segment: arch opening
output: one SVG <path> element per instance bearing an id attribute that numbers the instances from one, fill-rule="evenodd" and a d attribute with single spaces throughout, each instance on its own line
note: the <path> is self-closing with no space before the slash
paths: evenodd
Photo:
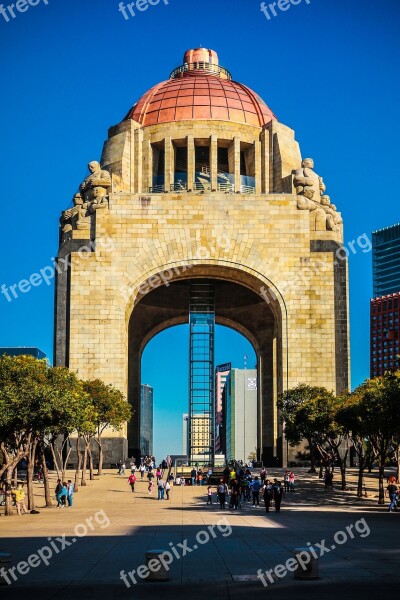
<path id="1" fill-rule="evenodd" d="M 209 265 L 204 269 L 193 267 L 189 273 L 183 274 L 177 270 L 177 274 L 166 285 L 162 285 L 135 300 L 129 323 L 128 338 L 129 365 L 128 370 L 128 399 L 134 409 L 134 418 L 128 426 L 128 436 L 129 454 L 134 457 L 140 453 L 140 392 L 142 355 L 148 343 L 158 334 L 175 326 L 187 324 L 189 320 L 189 298 L 191 281 L 205 278 L 212 283 L 215 290 L 215 322 L 217 326 L 225 326 L 244 336 L 253 347 L 257 358 L 257 432 L 256 457 L 268 466 L 276 466 L 284 461 L 283 452 L 282 433 L 277 414 L 276 403 L 277 395 L 283 389 L 284 373 L 283 349 L 285 345 L 282 324 L 283 320 L 279 302 L 267 302 L 256 290 L 260 290 L 264 282 L 257 281 L 255 277 L 242 272 L 241 282 L 237 271 L 232 269 L 212 269 Z"/>

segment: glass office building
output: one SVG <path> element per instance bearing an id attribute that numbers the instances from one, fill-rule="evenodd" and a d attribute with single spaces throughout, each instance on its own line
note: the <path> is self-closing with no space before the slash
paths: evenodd
<path id="1" fill-rule="evenodd" d="M 400 292 L 400 223 L 396 225 L 372 232 L 373 258 L 373 297 L 375 298 Z"/>
<path id="2" fill-rule="evenodd" d="M 142 384 L 140 392 L 141 407 L 140 412 L 140 447 L 142 456 L 152 456 L 153 454 L 153 388 L 146 384 Z"/>

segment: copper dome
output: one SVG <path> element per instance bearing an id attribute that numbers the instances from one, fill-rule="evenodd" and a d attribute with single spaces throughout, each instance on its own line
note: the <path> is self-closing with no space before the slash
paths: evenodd
<path id="1" fill-rule="evenodd" d="M 173 72 L 169 80 L 160 83 L 145 93 L 129 112 L 125 119 L 132 119 L 145 127 L 157 124 L 185 120 L 218 120 L 227 121 L 258 126 L 262 126 L 277 118 L 261 98 L 253 91 L 242 84 L 232 81 L 230 73 L 218 65 L 218 56 L 215 51 L 200 48 L 187 51 L 184 57 L 184 64 Z"/>

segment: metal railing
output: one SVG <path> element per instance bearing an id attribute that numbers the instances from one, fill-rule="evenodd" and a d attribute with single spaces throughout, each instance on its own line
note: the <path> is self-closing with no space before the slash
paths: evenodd
<path id="1" fill-rule="evenodd" d="M 211 191 L 211 184 L 207 183 L 197 182 L 195 182 L 193 186 L 193 189 L 197 191 Z"/>
<path id="2" fill-rule="evenodd" d="M 245 185 L 241 185 L 240 188 L 240 193 L 245 194 L 255 194 L 255 187 Z"/>
<path id="3" fill-rule="evenodd" d="M 153 186 L 149 187 L 149 193 L 164 193 L 165 190 L 164 185 L 155 185 L 157 186 Z"/>
<path id="4" fill-rule="evenodd" d="M 218 183 L 217 186 L 218 191 L 221 191 L 227 193 L 234 193 L 234 184 L 232 183 Z"/>
<path id="5" fill-rule="evenodd" d="M 187 192 L 187 183 L 185 182 L 176 182 L 178 183 L 171 184 L 170 187 L 170 191 L 173 192 Z"/>
<path id="6" fill-rule="evenodd" d="M 227 80 L 231 81 L 232 77 L 231 73 L 226 69 L 218 65 L 216 65 L 206 62 L 196 62 L 192 63 L 187 63 L 173 70 L 170 76 L 170 79 L 174 79 L 185 73 L 193 71 L 204 71 L 211 75 L 221 75 L 225 76 Z"/>

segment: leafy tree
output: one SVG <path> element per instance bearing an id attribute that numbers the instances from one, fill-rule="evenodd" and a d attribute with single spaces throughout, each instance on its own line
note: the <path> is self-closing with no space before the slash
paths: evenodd
<path id="1" fill-rule="evenodd" d="M 400 372 L 395 373 L 387 372 L 384 376 L 367 380 L 355 390 L 352 396 L 353 400 L 358 406 L 353 409 L 354 413 L 350 415 L 353 420 L 352 427 L 354 427 L 353 434 L 367 439 L 379 464 L 379 504 L 384 504 L 384 470 L 387 459 L 398 449 L 400 438 Z"/>
<path id="2" fill-rule="evenodd" d="M 122 393 L 117 389 L 111 385 L 107 385 L 100 380 L 96 379 L 83 382 L 83 388 L 89 397 L 94 410 L 91 418 L 96 430 L 95 435 L 91 436 L 97 444 L 99 449 L 99 459 L 98 474 L 102 475 L 103 459 L 103 454 L 102 435 L 107 428 L 111 428 L 115 430 L 120 430 L 127 421 L 131 418 L 132 410 Z"/>
<path id="3" fill-rule="evenodd" d="M 321 460 L 326 460 L 328 454 L 324 448 L 324 434 L 328 425 L 328 420 L 319 407 L 324 405 L 327 397 L 334 398 L 332 394 L 322 387 L 315 387 L 301 384 L 279 395 L 278 406 L 281 412 L 281 417 L 284 424 L 284 430 L 285 436 L 291 446 L 295 446 L 305 439 L 308 443 L 310 451 L 311 468 L 311 472 L 316 472 L 315 461 L 316 454 L 320 454 Z"/>

